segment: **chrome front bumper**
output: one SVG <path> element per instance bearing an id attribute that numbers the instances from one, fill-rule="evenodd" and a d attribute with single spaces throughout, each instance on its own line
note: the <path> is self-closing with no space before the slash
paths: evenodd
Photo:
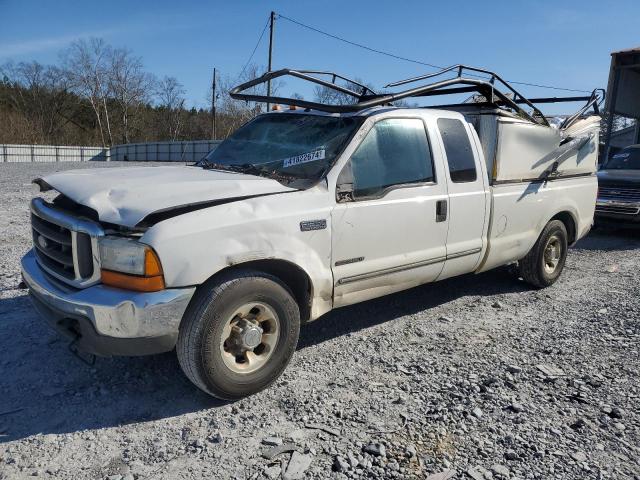
<path id="1" fill-rule="evenodd" d="M 626 223 L 640 223 L 640 202 L 633 200 L 607 198 L 599 197 L 596 201 L 595 214 L 596 218 L 602 220 L 608 220 Z"/>
<path id="2" fill-rule="evenodd" d="M 72 288 L 58 281 L 44 272 L 38 263 L 34 252 L 30 251 L 21 259 L 23 279 L 29 290 L 37 310 L 54 328 L 70 336 L 84 337 L 85 350 L 101 355 L 131 355 L 153 353 L 170 350 L 175 346 L 180 322 L 189 302 L 195 291 L 195 287 L 165 290 L 147 293 L 128 291 L 105 286 L 100 284 L 83 289 Z M 79 338 L 79 347 L 83 347 L 83 338 Z"/>

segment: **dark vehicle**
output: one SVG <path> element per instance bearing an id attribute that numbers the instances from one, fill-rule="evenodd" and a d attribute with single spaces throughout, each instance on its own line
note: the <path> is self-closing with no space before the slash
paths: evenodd
<path id="1" fill-rule="evenodd" d="M 640 144 L 627 147 L 611 156 L 598 173 L 599 187 L 595 213 L 596 224 L 617 224 L 621 226 L 640 226 Z"/>

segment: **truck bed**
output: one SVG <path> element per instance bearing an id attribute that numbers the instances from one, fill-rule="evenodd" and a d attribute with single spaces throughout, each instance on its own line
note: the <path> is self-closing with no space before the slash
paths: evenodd
<path id="1" fill-rule="evenodd" d="M 502 110 L 477 107 L 471 105 L 457 109 L 474 128 L 483 151 L 486 167 L 487 182 L 490 192 L 490 213 L 486 231 L 484 255 L 475 271 L 480 272 L 523 258 L 533 246 L 544 226 L 560 211 L 567 212 L 569 218 L 564 219 L 572 228 L 568 229 L 571 244 L 586 235 L 592 226 L 598 187 L 596 173 L 600 116 L 591 116 L 580 120 L 567 129 L 532 124 Z"/>
<path id="2" fill-rule="evenodd" d="M 554 179 L 547 182 L 517 183 L 504 183 L 491 186 L 491 212 L 487 235 L 487 248 L 482 262 L 476 270 L 480 272 L 523 258 L 536 242 L 540 232 L 558 211 L 567 211 L 571 216 L 571 221 L 575 227 L 573 232 L 569 232 L 569 241 L 573 243 L 587 234 L 592 226 L 598 187 L 596 175 Z"/>

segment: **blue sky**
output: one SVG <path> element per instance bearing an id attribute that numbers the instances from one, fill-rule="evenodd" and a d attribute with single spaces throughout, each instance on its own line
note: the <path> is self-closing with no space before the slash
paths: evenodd
<path id="1" fill-rule="evenodd" d="M 630 0 L 603 3 L 591 0 L 569 1 L 531 0 L 526 2 L 504 1 L 464 2 L 394 1 L 377 4 L 372 1 L 309 1 L 303 0 L 202 2 L 152 1 L 62 1 L 0 0 L 0 62 L 34 60 L 44 63 L 56 63 L 60 51 L 76 38 L 98 36 L 115 46 L 125 46 L 141 57 L 147 69 L 159 76 L 175 76 L 185 85 L 189 105 L 205 106 L 212 68 L 216 66 L 222 74 L 235 77 L 248 59 L 271 10 L 326 31 L 372 47 L 437 65 L 464 63 L 492 69 L 508 79 L 585 90 L 606 86 L 611 51 L 639 46 L 640 1 Z M 432 71 L 429 68 L 377 55 L 306 30 L 283 19 L 276 21 L 274 68 L 284 67 L 330 69 L 349 76 L 362 78 L 379 88 L 390 81 Z M 266 65 L 267 39 L 266 34 L 254 57 L 254 63 Z M 523 93 L 530 96 L 557 95 L 564 93 L 522 86 Z"/>

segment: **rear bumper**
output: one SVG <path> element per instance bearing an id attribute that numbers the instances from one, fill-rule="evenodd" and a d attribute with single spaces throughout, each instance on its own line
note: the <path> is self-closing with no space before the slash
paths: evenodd
<path id="1" fill-rule="evenodd" d="M 180 321 L 196 288 L 167 289 L 157 292 L 145 293 L 129 291 L 98 285 L 82 289 L 73 289 L 47 275 L 40 267 L 32 250 L 22 258 L 22 277 L 29 290 L 35 308 L 46 321 L 60 333 L 77 340 L 76 344 L 79 349 L 99 356 L 124 355 L 144 355 L 169 351 L 175 347 Z"/>

